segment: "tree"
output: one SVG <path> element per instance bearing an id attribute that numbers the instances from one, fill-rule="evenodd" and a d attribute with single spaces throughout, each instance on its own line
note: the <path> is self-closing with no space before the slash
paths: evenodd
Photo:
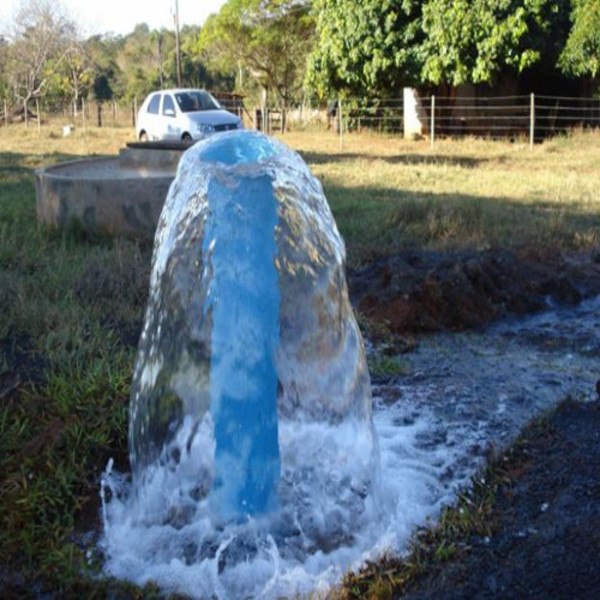
<path id="1" fill-rule="evenodd" d="M 78 105 L 80 98 L 84 97 L 93 84 L 95 75 L 92 64 L 85 45 L 77 39 L 73 39 L 68 51 L 57 67 L 51 69 L 53 73 L 46 86 L 46 95 L 60 101 L 68 100 L 73 106 L 73 115 L 77 116 Z"/>
<path id="2" fill-rule="evenodd" d="M 14 20 L 12 40 L 8 50 L 7 67 L 8 79 L 15 99 L 22 103 L 27 120 L 27 103 L 33 98 L 43 96 L 49 83 L 63 65 L 77 40 L 75 23 L 66 16 L 60 4 L 53 0 L 24 0 Z"/>
<path id="3" fill-rule="evenodd" d="M 465 83 L 491 83 L 499 73 L 510 70 L 519 74 L 541 61 L 543 56 L 551 53 L 556 57 L 555 44 L 561 21 L 568 12 L 569 0 L 442 0 L 427 0 L 423 6 L 422 27 L 425 38 L 421 46 L 421 51 L 423 62 L 422 75 L 425 80 L 436 84 L 445 83 L 455 86 Z"/>
<path id="4" fill-rule="evenodd" d="M 219 13 L 208 19 L 199 36 L 197 51 L 212 68 L 224 74 L 237 74 L 245 70 L 265 90 L 273 90 L 284 109 L 302 89 L 307 55 L 312 46 L 314 27 L 314 20 L 309 11 L 308 3 L 301 0 L 228 0 Z"/>
<path id="5" fill-rule="evenodd" d="M 573 0 L 573 9 L 571 15 L 572 27 L 559 61 L 559 66 L 564 73 L 576 76 L 589 76 L 594 80 L 600 72 L 600 0 Z"/>
<path id="6" fill-rule="evenodd" d="M 160 87 L 160 74 L 156 59 L 156 44 L 152 39 L 150 30 L 147 24 L 141 23 L 134 28 L 133 32 L 124 37 L 122 46 L 117 56 L 117 61 L 122 79 L 121 86 L 126 97 L 130 99 L 135 97 L 143 98 L 153 90 Z"/>
<path id="7" fill-rule="evenodd" d="M 198 52 L 198 41 L 201 34 L 201 28 L 198 26 L 186 26 L 181 29 L 181 50 L 182 78 L 186 85 L 191 87 L 215 89 L 221 87 L 226 90 L 233 89 L 235 79 L 228 74 L 223 77 L 216 73 L 210 71 L 205 63 L 203 53 Z"/>
<path id="8" fill-rule="evenodd" d="M 124 43 L 122 36 L 107 36 L 95 35 L 88 39 L 85 43 L 86 52 L 92 65 L 94 76 L 91 88 L 94 98 L 101 100 L 109 100 L 116 96 L 124 96 L 124 78 L 117 60 L 119 54 L 122 50 Z"/>
<path id="9" fill-rule="evenodd" d="M 315 0 L 312 11 L 317 15 L 316 30 L 317 42 L 310 56 L 306 83 L 322 97 L 335 92 L 341 92 L 352 95 L 379 94 L 388 95 L 395 92 L 404 85 L 417 82 L 420 69 L 418 45 L 421 39 L 420 22 L 421 2 L 413 0 L 364 0 L 360 2 L 353 0 Z"/>

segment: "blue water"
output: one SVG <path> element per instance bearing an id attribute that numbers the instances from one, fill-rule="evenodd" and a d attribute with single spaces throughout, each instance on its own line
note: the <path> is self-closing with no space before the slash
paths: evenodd
<path id="1" fill-rule="evenodd" d="M 275 597 L 307 592 L 335 579 L 346 565 L 379 539 L 379 454 L 372 416 L 372 401 L 364 347 L 349 302 L 344 277 L 344 246 L 319 183 L 298 154 L 258 132 L 236 131 L 214 136 L 190 148 L 182 158 L 162 213 L 155 240 L 149 302 L 132 382 L 131 419 L 133 482 L 108 468 L 101 485 L 112 494 L 104 506 L 106 572 L 141 583 L 151 580 L 166 590 L 179 591 L 195 598 Z"/>
<path id="2" fill-rule="evenodd" d="M 212 280 L 205 309 L 212 319 L 212 353 L 210 371 L 210 396 L 216 446 L 215 461 L 215 479 L 211 500 L 212 507 L 224 517 L 262 513 L 274 508 L 280 468 L 278 438 L 277 403 L 277 377 L 274 359 L 279 339 L 279 315 L 280 297 L 275 259 L 276 249 L 274 233 L 278 219 L 271 178 L 264 176 L 256 178 L 242 178 L 234 190 L 212 179 L 208 194 L 210 211 L 205 231 L 204 252 L 209 255 L 213 270 L 221 276 Z"/>
<path id="3" fill-rule="evenodd" d="M 216 136 L 202 146 L 197 157 L 204 162 L 215 162 L 227 165 L 233 165 L 249 163 L 258 163 L 279 154 L 281 150 L 270 138 L 251 132 L 241 131 L 234 134 Z"/>

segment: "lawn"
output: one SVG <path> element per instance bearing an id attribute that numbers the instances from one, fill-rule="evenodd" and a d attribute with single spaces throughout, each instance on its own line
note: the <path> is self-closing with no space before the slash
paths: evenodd
<path id="1" fill-rule="evenodd" d="M 98 567 L 88 552 L 94 540 L 81 535 L 97 523 L 99 475 L 112 455 L 121 469 L 127 469 L 127 405 L 134 357 L 146 299 L 151 248 L 132 240 L 114 239 L 92 240 L 75 231 L 64 233 L 38 227 L 35 214 L 34 168 L 88 154 L 114 154 L 134 135 L 127 129 L 88 129 L 62 139 L 59 129 L 13 127 L 0 129 L 0 440 L 0 588 L 5 585 L 5 594 L 53 592 L 64 597 L 104 596 L 110 583 L 89 581 L 84 574 Z M 332 132 L 308 133 L 289 133 L 283 139 L 302 154 L 322 183 L 347 246 L 349 265 L 357 266 L 406 247 L 446 249 L 504 247 L 595 251 L 600 243 L 600 171 L 596 166 L 600 150 L 600 134 L 592 131 L 554 139 L 529 150 L 525 141 L 510 143 L 470 139 L 438 141 L 433 151 L 426 141 L 410 142 L 365 133 L 345 136 L 343 149 Z M 132 588 L 123 588 L 124 597 L 143 594 Z"/>

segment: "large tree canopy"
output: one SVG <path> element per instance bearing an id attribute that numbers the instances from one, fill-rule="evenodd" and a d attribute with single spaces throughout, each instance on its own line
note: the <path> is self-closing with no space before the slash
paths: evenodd
<path id="1" fill-rule="evenodd" d="M 419 71 L 418 43 L 421 39 L 419 23 L 421 2 L 412 0 L 314 0 L 313 10 L 317 20 L 317 43 L 309 59 L 307 82 L 321 97 L 333 91 L 341 91 L 354 95 L 369 93 L 390 93 L 402 86 L 416 81 Z"/>
<path id="2" fill-rule="evenodd" d="M 491 83 L 499 74 L 507 72 L 521 73 L 533 65 L 550 61 L 553 70 L 566 34 L 564 25 L 569 16 L 570 0 L 427 0 L 420 2 L 408 0 L 314 0 L 313 9 L 317 17 L 318 44 L 310 56 L 307 82 L 321 95 L 333 90 L 358 95 L 369 93 L 389 94 L 397 92 L 402 85 L 423 83 L 459 85 L 465 83 Z"/>
<path id="3" fill-rule="evenodd" d="M 436 84 L 443 83 L 458 85 L 465 83 L 491 83 L 499 73 L 509 71 L 520 73 L 540 61 L 545 50 L 550 52 L 555 40 L 550 39 L 551 33 L 556 31 L 561 20 L 568 11 L 568 0 L 446 0 L 427 0 L 423 7 L 422 29 L 425 37 L 422 47 L 423 66 L 422 71 L 423 79 Z"/>
<path id="4" fill-rule="evenodd" d="M 262 87 L 275 90 L 285 106 L 301 88 L 307 55 L 312 45 L 314 23 L 306 2 L 301 0 L 229 0 L 218 14 L 209 18 L 201 32 L 198 47 L 209 64 L 224 73 L 235 73 L 244 68 Z"/>
<path id="5" fill-rule="evenodd" d="M 573 9 L 571 17 L 572 23 L 572 28 L 560 59 L 561 69 L 566 73 L 576 76 L 590 76 L 595 79 L 600 72 L 600 0 L 573 0 Z"/>

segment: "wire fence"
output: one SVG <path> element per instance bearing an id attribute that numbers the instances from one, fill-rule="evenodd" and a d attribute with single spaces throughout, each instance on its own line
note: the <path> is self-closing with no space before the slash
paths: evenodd
<path id="1" fill-rule="evenodd" d="M 74 101 L 65 102 L 59 101 L 50 101 L 43 99 L 33 99 L 25 104 L 10 103 L 5 99 L 0 108 L 0 124 L 7 126 L 14 124 L 23 123 L 28 126 L 34 126 L 61 125 L 75 127 L 134 127 L 137 111 L 137 100 L 131 100 L 89 101 L 84 98 L 80 98 Z"/>
<path id="2" fill-rule="evenodd" d="M 471 136 L 495 139 L 528 139 L 532 145 L 549 137 L 577 128 L 600 127 L 600 98 L 540 95 L 536 94 L 488 97 L 444 96 L 431 95 L 417 99 L 417 105 L 409 108 L 405 98 L 374 99 L 358 98 L 338 99 L 325 106 L 304 105 L 285 110 L 278 108 L 263 109 L 246 107 L 241 96 L 230 94 L 219 98 L 222 106 L 241 117 L 246 127 L 260 129 L 269 133 L 301 130 L 328 131 L 338 134 L 368 132 L 409 137 L 415 133 L 409 131 L 407 119 L 417 120 L 417 134 L 430 139 L 432 143 L 439 138 Z M 127 100 L 91 101 L 83 98 L 68 102 L 33 99 L 23 107 L 0 99 L 0 126 L 7 127 L 17 122 L 41 129 L 48 125 L 69 128 L 135 127 L 139 105 L 137 98 Z"/>
<path id="3" fill-rule="evenodd" d="M 429 137 L 433 142 L 435 138 L 472 136 L 496 139 L 528 139 L 531 144 L 577 128 L 592 128 L 600 126 L 600 98 L 574 97 L 530 94 L 522 95 L 485 97 L 427 96 L 419 99 L 413 112 L 420 128 L 420 134 Z M 347 132 L 368 130 L 383 133 L 394 133 L 401 132 L 408 137 L 407 126 L 407 106 L 403 98 L 372 102 L 369 106 L 361 106 L 358 100 L 345 100 L 342 106 L 342 130 Z"/>

